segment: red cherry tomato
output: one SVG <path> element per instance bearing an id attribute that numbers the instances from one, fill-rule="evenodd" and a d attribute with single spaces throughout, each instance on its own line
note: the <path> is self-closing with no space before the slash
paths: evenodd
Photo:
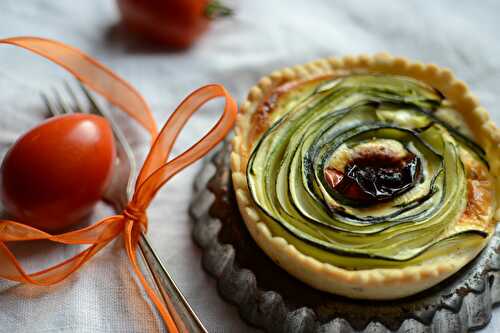
<path id="1" fill-rule="evenodd" d="M 0 195 L 5 209 L 19 221 L 47 231 L 55 231 L 64 229 L 78 222 L 89 213 L 95 204 L 99 201 L 111 175 L 115 157 L 115 150 L 113 133 L 106 119 L 95 115 L 81 114 L 70 114 L 49 119 L 22 136 L 7 153 L 3 161 L 0 172 Z"/>
<path id="2" fill-rule="evenodd" d="M 162 45 L 180 49 L 188 47 L 207 29 L 210 19 L 220 16 L 231 15 L 231 10 L 224 6 L 217 0 L 116 0 L 121 13 L 122 19 L 126 27 L 131 31 L 139 34 L 144 38 Z"/>

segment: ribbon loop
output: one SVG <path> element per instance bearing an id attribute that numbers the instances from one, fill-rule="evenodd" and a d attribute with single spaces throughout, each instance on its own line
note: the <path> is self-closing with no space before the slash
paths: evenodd
<path id="1" fill-rule="evenodd" d="M 24 48 L 52 61 L 65 69 L 82 82 L 132 117 L 151 134 L 153 145 L 139 174 L 133 198 L 120 215 L 108 217 L 86 228 L 57 235 L 52 235 L 45 232 L 14 221 L 0 219 L 0 278 L 39 285 L 51 285 L 62 281 L 88 261 L 112 240 L 120 234 L 124 236 L 125 248 L 133 269 L 141 282 L 147 294 L 156 306 L 170 333 L 183 331 L 182 325 L 178 327 L 167 308 L 149 285 L 137 262 L 136 252 L 141 231 L 146 233 L 147 227 L 146 209 L 156 193 L 170 178 L 203 156 L 225 138 L 236 120 L 237 107 L 236 103 L 222 85 L 213 84 L 208 85 L 193 92 L 176 109 L 158 135 L 154 119 L 144 99 L 133 87 L 106 67 L 77 49 L 56 41 L 33 37 L 18 37 L 6 39 L 0 39 L 0 44 L 9 44 Z M 4 242 L 41 240 L 42 239 L 61 244 L 87 244 L 91 246 L 76 255 L 46 269 L 30 274 L 26 273 L 17 259 Z M 173 146 L 180 132 L 191 116 L 208 101 L 218 97 L 224 97 L 226 101 L 223 114 L 213 128 L 201 139 L 187 150 L 171 161 L 167 161 Z"/>
<path id="2" fill-rule="evenodd" d="M 215 84 L 211 84 L 198 89 L 183 100 L 164 126 L 155 140 L 145 161 L 137 180 L 134 201 L 137 201 L 140 207 L 147 208 L 157 191 L 173 176 L 205 155 L 223 139 L 227 132 L 227 128 L 231 128 L 235 120 L 237 106 L 235 102 L 223 86 Z M 216 124 L 197 142 L 184 152 L 171 161 L 167 160 L 177 138 L 184 127 L 193 114 L 209 101 L 219 97 L 225 98 L 225 104 L 223 114 Z"/>

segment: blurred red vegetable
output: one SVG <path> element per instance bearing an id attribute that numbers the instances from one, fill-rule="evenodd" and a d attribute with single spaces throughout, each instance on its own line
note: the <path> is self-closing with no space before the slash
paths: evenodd
<path id="1" fill-rule="evenodd" d="M 224 6 L 217 0 L 117 0 L 118 6 L 121 12 L 122 20 L 128 30 L 138 34 L 142 37 L 165 46 L 182 49 L 188 47 L 207 29 L 210 19 L 220 16 L 231 15 L 231 10 Z"/>

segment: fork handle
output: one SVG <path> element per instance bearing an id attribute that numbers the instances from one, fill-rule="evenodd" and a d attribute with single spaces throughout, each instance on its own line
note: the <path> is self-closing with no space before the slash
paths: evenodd
<path id="1" fill-rule="evenodd" d="M 138 244 L 140 252 L 145 264 L 154 280 L 156 286 L 162 297 L 163 302 L 166 306 L 180 333 L 209 333 L 191 307 L 182 293 L 179 289 L 154 250 L 146 234 L 141 233 Z M 130 195 L 121 192 L 121 195 L 114 197 L 111 203 L 117 212 L 123 211 L 129 201 Z"/>
<path id="2" fill-rule="evenodd" d="M 173 319 L 180 332 L 207 333 L 207 331 L 173 280 L 152 248 L 150 242 L 145 234 L 141 234 L 139 241 L 139 245 L 140 251 L 149 270 L 152 276 Z"/>

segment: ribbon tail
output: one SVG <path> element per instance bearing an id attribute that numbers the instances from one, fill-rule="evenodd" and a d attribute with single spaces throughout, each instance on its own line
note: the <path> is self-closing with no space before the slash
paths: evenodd
<path id="1" fill-rule="evenodd" d="M 0 264 L 0 278 L 21 282 L 44 286 L 55 284 L 65 279 L 77 270 L 87 262 L 119 234 L 123 231 L 124 225 L 123 217 L 119 216 L 112 216 L 101 221 L 89 227 L 75 231 L 57 235 L 52 235 L 28 226 L 12 221 L 0 220 Z M 90 246 L 66 260 L 45 269 L 32 273 L 27 273 L 23 268 L 21 264 L 14 254 L 7 246 L 4 242 L 18 242 L 23 241 L 36 240 L 46 240 L 54 243 L 67 244 L 90 244 Z"/>
<path id="2" fill-rule="evenodd" d="M 105 246 L 112 240 L 108 239 L 91 246 L 70 258 L 60 263 L 46 269 L 33 273 L 29 274 L 25 272 L 20 263 L 4 243 L 3 241 L 0 241 L 0 261 L 3 261 L 4 265 L 0 268 L 0 278 L 42 286 L 49 286 L 61 282 L 76 271 L 87 262 Z"/>
<path id="3" fill-rule="evenodd" d="M 20 47 L 37 54 L 55 63 L 67 71 L 94 91 L 101 95 L 109 101 L 138 121 L 144 128 L 148 130 L 153 140 L 157 134 L 156 123 L 150 110 L 143 98 L 136 89 L 105 66 L 81 51 L 75 48 L 57 41 L 38 37 L 12 37 L 14 38 L 0 39 L 0 44 L 8 44 Z"/>
<path id="4" fill-rule="evenodd" d="M 142 274 L 137 261 L 136 252 L 138 244 L 138 233 L 137 229 L 134 229 L 134 222 L 128 219 L 124 231 L 124 239 L 126 251 L 135 273 L 139 279 L 144 289 L 155 305 L 166 325 L 169 333 L 179 333 L 179 329 L 176 324 L 171 314 L 156 293 L 150 286 L 144 275 Z"/>

